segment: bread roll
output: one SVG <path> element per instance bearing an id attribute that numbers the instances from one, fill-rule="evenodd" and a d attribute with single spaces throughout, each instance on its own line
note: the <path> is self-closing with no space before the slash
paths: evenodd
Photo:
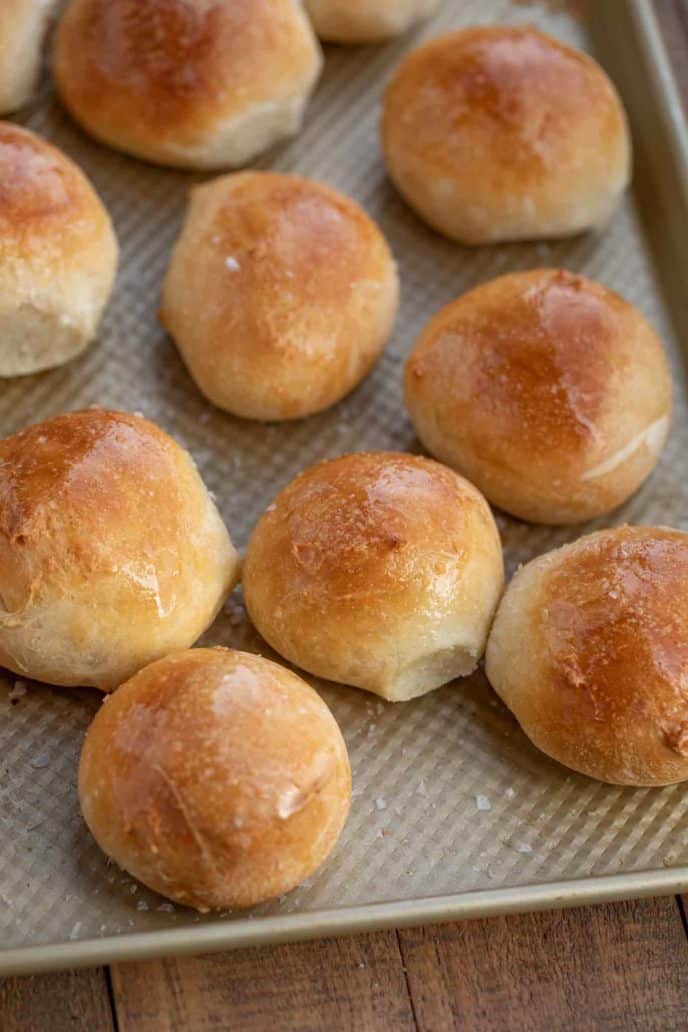
<path id="1" fill-rule="evenodd" d="M 598 532 L 532 561 L 517 573 L 500 604 L 488 644 L 486 666 L 489 680 L 537 748 L 570 768 L 611 784 L 646 786 L 669 784 L 688 779 L 688 697 L 684 689 L 688 662 L 688 533 L 664 528 L 625 527 Z"/>
<path id="2" fill-rule="evenodd" d="M 35 89 L 40 72 L 43 41 L 50 14 L 56 6 L 56 0 L 4 0 L 0 5 L 0 114 L 4 115 L 15 111 L 29 101 Z"/>
<path id="3" fill-rule="evenodd" d="M 438 8 L 439 0 L 306 0 L 306 7 L 318 36 L 328 42 L 348 44 L 364 44 L 381 42 L 404 33 L 416 22 L 432 14 Z"/>
<path id="4" fill-rule="evenodd" d="M 385 94 L 381 137 L 390 176 L 408 202 L 434 229 L 467 245 L 524 239 L 565 237 L 607 222 L 629 181 L 631 149 L 625 113 L 613 85 L 594 60 L 533 29 L 497 26 L 466 29 L 436 38 L 404 59 Z"/>
<path id="5" fill-rule="evenodd" d="M 151 661 L 194 642 L 212 620 L 238 576 L 237 557 L 223 523 L 200 478 L 189 454 L 152 423 L 133 415 L 96 409 L 66 414 L 31 427 L 0 442 L 0 665 L 24 676 L 60 685 L 90 685 L 110 690 Z"/>
<path id="6" fill-rule="evenodd" d="M 299 0 L 70 0 L 56 36 L 55 75 L 61 98 L 75 119 L 95 138 L 125 152 L 161 164 L 194 169 L 214 169 L 242 165 L 300 128 L 305 107 L 321 70 L 321 52 Z"/>
<path id="7" fill-rule="evenodd" d="M 654 469 L 668 432 L 671 402 L 670 372 L 661 343 L 639 311 L 616 294 L 594 282 L 560 270 L 543 270 L 506 275 L 476 288 L 443 309 L 427 326 L 410 356 L 405 369 L 406 401 L 417 432 L 428 451 L 472 480 L 492 503 L 525 520 L 557 524 L 576 523 L 604 514 L 622 504 Z"/>
<path id="8" fill-rule="evenodd" d="M 349 455 L 313 466 L 287 485 L 261 519 L 250 540 L 243 575 L 243 591 L 249 615 L 262 636 L 288 660 L 318 676 L 354 685 L 393 701 L 411 699 L 474 670 L 483 653 L 489 625 L 503 586 L 502 554 L 498 532 L 486 502 L 471 484 L 429 459 L 404 454 L 376 453 Z"/>
<path id="9" fill-rule="evenodd" d="M 79 770 L 79 793 L 84 819 L 104 852 L 146 885 L 169 898 L 202 911 L 252 905 L 287 892 L 312 874 L 332 851 L 346 820 L 350 804 L 351 778 L 346 747 L 334 718 L 316 692 L 294 673 L 257 656 L 215 647 L 180 652 L 147 666 L 114 693 L 96 715 L 84 741 Z"/>
<path id="10" fill-rule="evenodd" d="M 7 377 L 31 373 L 64 363 L 82 351 L 93 338 L 113 285 L 117 264 L 117 243 L 107 212 L 83 173 L 67 156 L 32 133 L 8 123 L 0 122 L 0 376 Z"/>
<path id="11" fill-rule="evenodd" d="M 335 403 L 361 382 L 379 356 L 391 332 L 398 307 L 398 282 L 395 264 L 384 239 L 374 222 L 349 198 L 320 183 L 278 173 L 248 172 L 226 176 L 193 190 L 187 220 L 174 252 L 164 285 L 160 318 L 175 340 L 190 371 L 202 392 L 216 405 L 236 415 L 261 420 L 299 419 Z"/>

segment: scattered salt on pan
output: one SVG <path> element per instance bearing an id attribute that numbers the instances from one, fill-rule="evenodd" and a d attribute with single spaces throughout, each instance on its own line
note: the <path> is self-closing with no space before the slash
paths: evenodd
<path id="1" fill-rule="evenodd" d="M 9 696 L 10 701 L 14 702 L 15 701 L 27 694 L 28 689 L 26 684 L 27 683 L 21 680 L 17 680 L 10 691 Z"/>
<path id="2" fill-rule="evenodd" d="M 490 811 L 492 808 L 491 804 L 487 797 L 483 795 L 477 795 L 475 798 L 475 803 L 477 810 L 482 811 Z"/>
<path id="3" fill-rule="evenodd" d="M 275 511 L 276 507 L 274 503 L 267 507 L 266 512 L 271 512 Z"/>
<path id="4" fill-rule="evenodd" d="M 515 798 L 516 794 L 515 790 L 511 787 L 508 787 L 505 792 L 505 796 L 506 798 L 511 800 Z"/>
<path id="5" fill-rule="evenodd" d="M 48 767 L 50 763 L 50 759 L 48 755 L 42 754 L 33 759 L 31 762 L 31 766 L 36 769 L 40 769 Z"/>
<path id="6" fill-rule="evenodd" d="M 137 902 L 136 909 L 139 911 L 149 911 L 149 906 L 145 900 L 142 899 Z"/>
<path id="7" fill-rule="evenodd" d="M 428 795 L 427 788 L 425 782 L 421 779 L 416 789 L 416 794 L 424 797 Z"/>
<path id="8" fill-rule="evenodd" d="M 372 737 L 374 735 L 376 728 L 376 724 L 372 723 L 368 726 L 367 731 L 367 733 L 368 737 Z"/>
<path id="9" fill-rule="evenodd" d="M 82 925 L 82 921 L 79 921 L 74 924 L 69 934 L 69 939 L 74 940 L 78 938 Z"/>
<path id="10" fill-rule="evenodd" d="M 379 797 L 375 800 L 375 804 L 378 811 L 384 811 L 387 807 L 387 802 L 383 797 Z"/>
<path id="11" fill-rule="evenodd" d="M 518 853 L 527 854 L 532 853 L 532 848 L 529 844 L 525 843 L 517 843 L 515 848 Z"/>
<path id="12" fill-rule="evenodd" d="M 159 905 L 156 909 L 160 912 L 173 913 L 175 910 L 173 903 L 166 902 Z"/>

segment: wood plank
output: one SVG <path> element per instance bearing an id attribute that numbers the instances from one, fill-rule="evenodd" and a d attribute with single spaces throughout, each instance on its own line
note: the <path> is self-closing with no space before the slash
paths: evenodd
<path id="1" fill-rule="evenodd" d="M 291 1032 L 350 1032 L 354 1029 L 369 1032 L 415 1032 L 415 1025 L 396 934 L 391 932 L 334 940 L 256 949 L 247 949 L 201 958 L 125 964 L 111 968 L 113 995 L 119 1032 L 199 1032 L 225 1030 Z"/>
<path id="2" fill-rule="evenodd" d="M 76 1029 L 83 1029 L 89 1032 L 113 1032 L 114 1026 L 104 968 L 0 979 L 0 1029 L 5 1032 L 72 1032 Z"/>
<path id="3" fill-rule="evenodd" d="M 578 1032 L 684 1032 L 688 1024 L 688 943 L 675 897 L 479 921 L 399 932 L 400 944 L 420 1032 L 444 1032 L 455 1028 L 465 1032 L 550 1032 L 554 1029 L 574 1029 Z"/>

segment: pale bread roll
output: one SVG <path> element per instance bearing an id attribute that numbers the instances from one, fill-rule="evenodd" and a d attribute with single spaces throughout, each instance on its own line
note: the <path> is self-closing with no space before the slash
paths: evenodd
<path id="1" fill-rule="evenodd" d="M 51 13 L 56 8 L 57 0 L 3 0 L 0 4 L 0 116 L 17 110 L 30 100 L 36 87 L 40 72 L 43 42 Z"/>
<path id="2" fill-rule="evenodd" d="M 185 168 L 210 169 L 241 166 L 277 142 L 297 132 L 301 125 L 305 109 L 322 67 L 321 51 L 299 0 L 71 0 L 58 26 L 55 48 L 55 77 L 61 98 L 76 120 L 95 138 L 125 152 L 157 163 Z"/>
<path id="3" fill-rule="evenodd" d="M 306 0 L 306 7 L 318 36 L 324 41 L 345 44 L 368 44 L 382 42 L 403 34 L 417 22 L 431 15 L 439 5 L 439 0 Z"/>
<path id="4" fill-rule="evenodd" d="M 210 624 L 238 577 L 238 560 L 224 525 L 188 453 L 159 428 L 139 416 L 93 409 L 60 415 L 0 441 L 0 664 L 19 675 L 59 685 L 89 685 L 111 690 L 150 661 L 193 643 Z"/>
<path id="5" fill-rule="evenodd" d="M 473 486 L 442 465 L 421 457 L 393 453 L 357 453 L 318 464 L 305 471 L 283 489 L 261 519 L 251 537 L 243 571 L 243 593 L 251 620 L 269 644 L 290 661 L 318 676 L 363 688 L 395 702 L 421 695 L 475 669 L 483 653 L 489 626 L 503 586 L 502 554 L 498 531 L 485 500 Z"/>
<path id="6" fill-rule="evenodd" d="M 370 371 L 391 334 L 398 307 L 399 287 L 395 262 L 378 227 L 353 200 L 326 185 L 297 176 L 268 172 L 246 172 L 225 176 L 193 190 L 187 220 L 174 250 L 163 288 L 160 318 L 173 337 L 199 389 L 215 404 L 237 416 L 262 420 L 297 419 L 324 409 L 348 394 Z"/>
<path id="7" fill-rule="evenodd" d="M 434 39 L 406 57 L 392 79 L 385 96 L 382 129 L 383 148 L 390 176 L 411 206 L 436 230 L 463 243 L 480 244 L 526 239 L 563 237 L 605 224 L 613 212 L 630 179 L 631 145 L 624 109 L 611 82 L 595 60 L 534 29 L 496 26 L 460 30 Z"/>
<path id="8" fill-rule="evenodd" d="M 625 502 L 654 469 L 668 434 L 671 407 L 671 377 L 663 346 L 642 314 L 620 296 L 591 280 L 560 270 L 542 269 L 509 274 L 477 287 L 443 309 L 426 327 L 409 357 L 405 371 L 405 397 L 417 434 L 430 453 L 472 480 L 493 504 L 522 519 L 553 524 L 577 523 L 605 514 Z"/>
<path id="9" fill-rule="evenodd" d="M 688 779 L 688 698 L 684 687 L 688 665 L 688 533 L 665 528 L 625 527 L 597 532 L 534 560 L 519 571 L 507 589 L 496 616 L 487 649 L 486 670 L 490 682 L 535 745 L 552 758 L 579 772 L 612 784 L 647 786 L 670 784 Z"/>
<path id="10" fill-rule="evenodd" d="M 66 155 L 36 135 L 9 123 L 0 122 L 0 378 L 29 374 L 64 363 L 82 352 L 94 337 L 112 288 L 117 268 L 118 246 L 107 212 L 85 175 Z"/>
<path id="11" fill-rule="evenodd" d="M 333 716 L 315 691 L 293 673 L 258 656 L 217 648 L 179 652 L 146 667 L 109 697 L 87 732 L 79 768 L 79 798 L 86 823 L 104 852 L 149 887 L 179 903 L 204 911 L 247 906 L 284 894 L 315 872 L 333 849 L 346 820 L 350 804 L 351 776 L 346 747 Z"/>

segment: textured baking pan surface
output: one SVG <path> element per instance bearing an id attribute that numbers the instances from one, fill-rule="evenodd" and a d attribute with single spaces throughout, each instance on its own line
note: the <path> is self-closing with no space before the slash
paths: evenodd
<path id="1" fill-rule="evenodd" d="M 560 767 L 535 751 L 479 672 L 417 701 L 393 705 L 359 691 L 316 682 L 345 732 L 355 777 L 351 817 L 335 854 L 317 876 L 286 897 L 251 912 L 205 917 L 162 900 L 108 862 L 90 837 L 80 819 L 76 789 L 76 762 L 85 730 L 100 702 L 99 693 L 0 680 L 0 971 L 312 934 L 322 931 L 600 897 L 608 877 L 617 896 L 688 883 L 688 791 L 682 786 L 642 791 L 604 786 Z M 119 277 L 98 341 L 84 356 L 61 369 L 0 384 L 1 436 L 64 410 L 100 405 L 142 412 L 178 438 L 191 450 L 238 546 L 244 548 L 251 529 L 278 489 L 306 465 L 325 457 L 366 449 L 419 450 L 402 402 L 401 365 L 428 316 L 465 289 L 500 273 L 537 266 L 563 266 L 601 280 L 640 306 L 667 341 L 675 372 L 675 408 L 670 441 L 656 473 L 624 509 L 585 528 L 535 528 L 497 514 L 510 574 L 521 562 L 600 526 L 630 522 L 671 524 L 688 530 L 688 411 L 680 351 L 645 229 L 647 199 L 634 190 L 605 232 L 563 242 L 467 249 L 445 241 L 418 221 L 389 184 L 382 163 L 377 134 L 381 89 L 404 52 L 446 27 L 490 22 L 531 23 L 588 49 L 587 22 L 559 6 L 490 0 L 447 0 L 437 18 L 400 41 L 376 48 L 328 48 L 326 68 L 300 137 L 259 162 L 260 166 L 292 171 L 323 179 L 356 198 L 378 220 L 398 259 L 403 287 L 402 308 L 394 338 L 372 375 L 351 397 L 322 415 L 284 426 L 234 420 L 203 401 L 155 317 L 161 279 L 182 219 L 189 187 L 202 177 L 155 168 L 100 147 L 82 134 L 57 103 L 48 77 L 33 107 L 17 119 L 65 149 L 89 173 L 112 213 L 123 251 Z M 237 592 L 202 641 L 271 653 L 249 627 Z M 619 11 L 618 46 L 623 46 L 623 14 Z"/>

